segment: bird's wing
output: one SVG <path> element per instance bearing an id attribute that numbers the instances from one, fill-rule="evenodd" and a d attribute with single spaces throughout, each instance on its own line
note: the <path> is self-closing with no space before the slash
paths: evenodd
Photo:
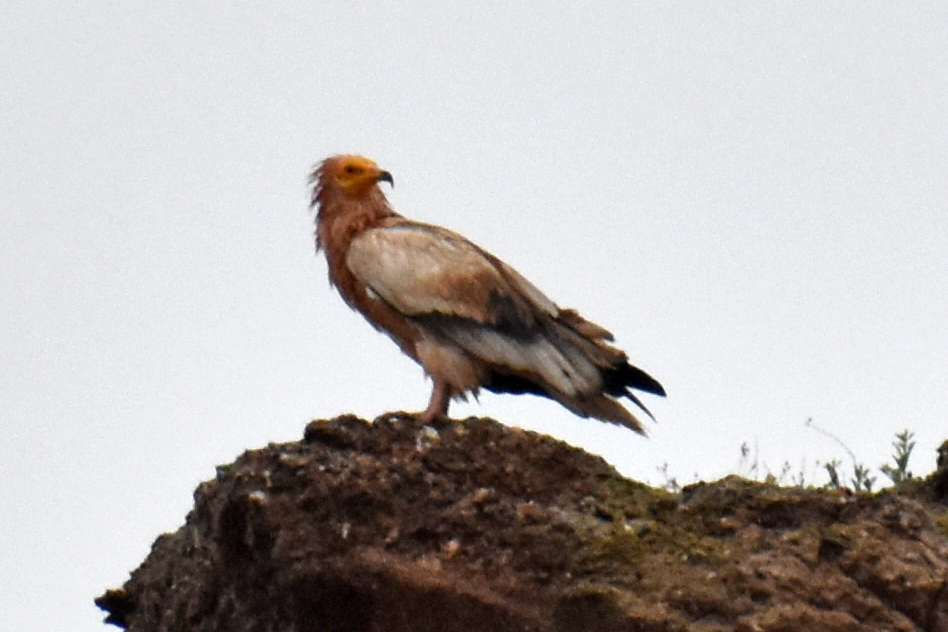
<path id="1" fill-rule="evenodd" d="M 407 316 L 415 317 L 433 315 L 462 318 L 480 324 L 487 324 L 516 331 L 527 331 L 534 327 L 538 309 L 554 314 L 557 307 L 537 289 L 520 277 L 510 279 L 508 267 L 499 268 L 497 260 L 458 234 L 439 227 L 402 220 L 365 231 L 353 239 L 346 256 L 346 264 L 358 280 L 395 309 Z"/>
<path id="2" fill-rule="evenodd" d="M 569 395 L 597 391 L 602 385 L 601 373 L 583 349 L 550 335 L 551 324 L 560 312 L 559 308 L 537 288 L 508 266 L 456 233 L 434 226 L 401 220 L 393 224 L 367 230 L 352 240 L 345 262 L 358 280 L 372 293 L 428 331 L 433 332 L 493 366 L 513 373 L 533 376 L 552 390 Z"/>

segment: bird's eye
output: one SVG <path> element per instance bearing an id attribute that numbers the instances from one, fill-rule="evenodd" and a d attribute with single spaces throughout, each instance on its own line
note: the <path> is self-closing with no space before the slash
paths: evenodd
<path id="1" fill-rule="evenodd" d="M 348 165 L 345 169 L 345 172 L 349 174 L 356 174 L 361 172 L 361 169 L 356 166 L 352 165 Z"/>

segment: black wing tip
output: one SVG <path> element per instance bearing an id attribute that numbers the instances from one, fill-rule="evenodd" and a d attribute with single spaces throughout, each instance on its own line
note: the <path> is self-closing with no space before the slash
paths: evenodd
<path id="1" fill-rule="evenodd" d="M 658 396 L 665 397 L 667 396 L 666 392 L 662 385 L 658 382 L 653 380 L 654 384 L 654 390 L 648 391 Z"/>
<path id="2" fill-rule="evenodd" d="M 642 370 L 630 364 L 626 363 L 618 369 L 617 374 L 613 379 L 618 378 L 621 390 L 630 389 L 634 389 L 659 396 L 665 397 L 666 393 L 662 385 L 654 378 Z"/>
<path id="3" fill-rule="evenodd" d="M 667 396 L 663 386 L 655 379 L 637 367 L 625 362 L 605 374 L 606 392 L 615 397 L 625 397 L 632 401 L 636 406 L 644 412 L 654 421 L 655 417 L 634 392 L 633 389 L 663 397 Z"/>
<path id="4" fill-rule="evenodd" d="M 644 412 L 653 421 L 657 421 L 654 416 L 651 412 L 642 402 L 635 394 L 628 390 L 625 391 L 624 396 L 631 400 L 634 404 Z"/>

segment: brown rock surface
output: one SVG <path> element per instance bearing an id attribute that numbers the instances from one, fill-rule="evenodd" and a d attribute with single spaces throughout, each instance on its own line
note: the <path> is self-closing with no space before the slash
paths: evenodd
<path id="1" fill-rule="evenodd" d="M 159 536 L 150 554 L 122 589 L 107 591 L 96 603 L 109 613 L 107 621 L 134 631 L 433 631 L 744 631 L 789 632 L 948 631 L 948 517 L 939 485 L 918 484 L 910 496 L 888 492 L 866 495 L 771 486 L 733 477 L 689 487 L 676 495 L 622 478 L 601 459 L 549 438 L 480 418 L 420 429 L 409 418 L 395 413 L 371 423 L 349 416 L 308 424 L 304 441 L 248 451 L 195 491 L 195 506 L 178 532 Z"/>

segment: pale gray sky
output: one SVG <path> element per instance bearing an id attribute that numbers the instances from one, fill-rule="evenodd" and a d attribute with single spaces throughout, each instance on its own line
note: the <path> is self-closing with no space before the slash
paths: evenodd
<path id="1" fill-rule="evenodd" d="M 662 463 L 685 482 L 735 472 L 746 440 L 776 472 L 785 460 L 815 476 L 815 461 L 847 456 L 835 443 L 803 425 L 808 417 L 836 434 L 869 466 L 887 461 L 893 434 L 906 426 L 917 433 L 916 473 L 932 470 L 934 449 L 948 434 L 948 7 L 944 3 L 777 3 L 589 3 L 568 7 L 485 2 L 465 11 L 437 3 L 298 2 L 234 6 L 155 3 L 7 3 L 0 26 L 0 205 L 4 228 L 0 233 L 0 401 L 5 439 L 0 446 L 0 543 L 0 629 L 102 630 L 92 597 L 126 579 L 159 533 L 181 525 L 195 486 L 244 449 L 299 438 L 308 419 L 354 412 L 369 419 L 387 410 L 423 408 L 430 388 L 419 369 L 329 291 L 324 260 L 315 258 L 305 176 L 316 161 L 338 152 L 366 153 L 395 175 L 392 205 L 408 216 L 454 228 L 508 261 L 558 302 L 611 329 L 634 362 L 661 380 L 670 397 L 645 400 L 657 417 L 649 438 L 576 417 L 543 399 L 492 396 L 452 409 L 546 432 L 604 455 L 625 474 L 657 484 Z"/>

